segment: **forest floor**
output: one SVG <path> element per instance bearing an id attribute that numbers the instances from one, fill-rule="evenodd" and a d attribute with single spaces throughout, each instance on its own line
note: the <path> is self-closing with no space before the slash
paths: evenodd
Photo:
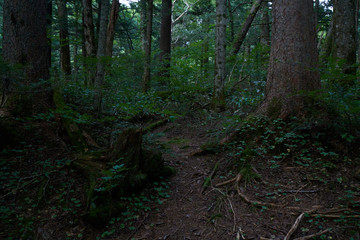
<path id="1" fill-rule="evenodd" d="M 74 171 L 60 167 L 61 163 L 54 163 L 55 159 L 71 158 L 72 154 L 66 147 L 65 143 L 52 133 L 42 131 L 38 138 L 31 138 L 22 149 L 1 154 L 1 180 L 4 184 L 1 190 L 1 211 L 0 238 L 5 239 L 106 239 L 166 240 L 221 239 L 227 240 L 264 239 L 360 239 L 360 180 L 358 143 L 353 147 L 347 147 L 336 139 L 328 140 L 336 150 L 322 149 L 314 165 L 306 165 L 306 158 L 301 162 L 296 162 L 295 157 L 300 155 L 300 148 L 288 144 L 283 152 L 261 154 L 247 153 L 243 137 L 255 139 L 250 144 L 253 148 L 261 146 L 268 135 L 261 137 L 247 133 L 236 140 L 243 145 L 230 144 L 207 152 L 199 150 L 216 136 L 223 127 L 221 118 L 209 120 L 193 117 L 185 117 L 173 122 L 169 122 L 148 134 L 153 146 L 162 145 L 165 164 L 176 169 L 176 174 L 168 179 L 162 179 L 155 183 L 151 189 L 145 190 L 142 199 L 158 194 L 153 201 L 141 201 L 131 207 L 141 209 L 134 213 L 123 213 L 117 218 L 113 218 L 105 227 L 92 225 L 84 221 L 81 217 L 86 211 L 85 180 Z M 49 166 L 54 165 L 45 172 L 34 168 L 34 159 L 38 162 L 46 160 Z M 302 145 L 308 149 L 323 147 L 310 140 Z M 34 124 L 31 132 L 49 128 Z M 331 155 L 343 158 L 346 154 L 346 161 L 335 161 Z M 239 163 L 239 159 L 248 157 L 252 160 Z M 290 135 L 288 139 L 302 138 Z M 270 148 L 276 144 L 269 142 Z M 130 201 L 138 198 L 133 196 Z"/>

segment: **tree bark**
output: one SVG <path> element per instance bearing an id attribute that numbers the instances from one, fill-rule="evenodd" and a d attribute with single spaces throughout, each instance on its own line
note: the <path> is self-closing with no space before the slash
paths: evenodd
<path id="1" fill-rule="evenodd" d="M 150 86 L 151 76 L 150 71 L 151 57 L 151 53 L 152 33 L 152 28 L 153 8 L 153 0 L 148 0 L 147 13 L 147 21 L 146 36 L 145 53 L 144 71 L 143 76 L 143 91 L 146 92 L 149 90 Z"/>
<path id="2" fill-rule="evenodd" d="M 69 42 L 68 20 L 67 19 L 68 15 L 66 6 L 67 0 L 57 0 L 58 12 L 59 25 L 60 33 L 60 64 L 62 72 L 67 76 L 67 79 L 71 74 L 70 51 Z"/>
<path id="3" fill-rule="evenodd" d="M 269 46 L 270 44 L 270 28 L 269 9 L 268 4 L 267 2 L 263 2 L 262 5 L 262 12 L 260 30 L 260 42 L 261 44 Z"/>
<path id="4" fill-rule="evenodd" d="M 142 40 L 142 50 L 145 52 L 146 45 L 147 41 L 146 36 L 147 38 L 146 30 L 147 32 L 147 7 L 146 9 L 147 4 L 147 0 L 141 0 L 139 1 L 140 9 L 140 17 L 141 19 L 140 28 Z"/>
<path id="5" fill-rule="evenodd" d="M 84 37 L 85 57 L 88 58 L 92 58 L 96 57 L 96 52 L 97 52 L 96 48 L 95 39 L 93 17 L 92 0 L 82 0 L 83 6 L 83 19 Z M 89 85 L 93 85 L 94 83 L 94 79 L 93 72 L 91 66 L 89 66 L 85 65 L 88 74 L 87 79 L 87 84 Z"/>
<path id="6" fill-rule="evenodd" d="M 120 4 L 118 0 L 113 0 L 110 14 L 110 17 L 107 29 L 106 49 L 106 56 L 112 56 L 113 48 L 113 44 L 115 33 L 115 28 L 116 22 L 119 16 L 119 10 Z"/>
<path id="7" fill-rule="evenodd" d="M 215 70 L 214 87 L 213 104 L 214 110 L 219 111 L 223 111 L 225 107 L 225 99 L 224 84 L 226 75 L 225 71 L 226 71 L 226 15 L 226 0 L 216 0 L 216 28 L 215 51 Z"/>
<path id="8" fill-rule="evenodd" d="M 227 0 L 227 4 L 229 24 L 230 26 L 230 42 L 233 42 L 234 40 L 235 33 L 234 26 L 234 16 L 231 4 L 231 0 Z"/>
<path id="9" fill-rule="evenodd" d="M 293 116 L 302 117 L 306 116 L 306 107 L 311 103 L 303 96 L 301 92 L 315 90 L 320 88 L 319 74 L 316 68 L 318 61 L 318 54 L 316 44 L 316 38 L 313 5 L 313 0 L 274 0 L 273 5 L 272 38 L 270 58 L 266 88 L 265 99 L 259 108 L 257 112 L 268 116 L 271 118 L 287 118 Z"/>
<path id="10" fill-rule="evenodd" d="M 263 0 L 256 0 L 252 7 L 248 16 L 246 20 L 242 26 L 241 30 L 238 34 L 234 43 L 233 48 L 232 55 L 236 55 L 239 51 L 242 44 L 253 21 L 260 7 Z"/>
<path id="11" fill-rule="evenodd" d="M 161 18 L 160 37 L 160 61 L 162 69 L 160 72 L 160 75 L 167 79 L 171 76 L 169 71 L 171 58 L 171 32 L 172 22 L 171 18 L 172 12 L 172 0 L 162 0 Z"/>
<path id="12" fill-rule="evenodd" d="M 75 2 L 74 5 L 74 15 L 75 19 L 74 28 L 74 33 L 76 41 L 76 42 L 73 46 L 73 58 L 74 64 L 73 62 L 74 70 L 74 74 L 77 75 L 78 71 L 79 71 L 78 56 L 79 50 L 79 46 L 77 42 L 78 41 L 83 39 L 83 34 L 78 30 L 81 30 L 81 26 L 80 28 L 78 19 L 80 18 L 81 14 L 81 7 L 79 2 Z M 76 76 L 75 77 L 76 80 Z"/>
<path id="13" fill-rule="evenodd" d="M 50 55 L 47 33 L 48 19 L 48 2 L 45 0 L 32 1 L 24 0 L 5 0 L 3 7 L 3 57 L 5 61 L 11 65 L 21 65 L 22 67 L 24 76 L 22 77 L 17 74 L 11 77 L 19 79 L 20 84 L 16 86 L 14 81 L 10 83 L 15 87 L 19 87 L 19 94 L 13 96 L 16 103 L 14 114 L 21 114 L 25 115 L 45 111 L 50 107 L 51 99 L 51 92 L 50 85 L 46 81 L 49 79 Z M 37 87 L 33 85 L 45 80 L 45 83 Z"/>
<path id="14" fill-rule="evenodd" d="M 340 59 L 346 61 L 342 67 L 343 73 L 348 74 L 356 74 L 356 67 L 354 66 L 356 62 L 356 25 L 355 20 L 356 12 L 356 0 L 335 0 L 334 3 L 333 26 L 333 32 L 334 36 L 333 39 L 332 56 L 337 59 Z M 345 83 L 348 84 L 353 84 L 351 83 Z"/>
<path id="15" fill-rule="evenodd" d="M 96 47 L 95 40 L 94 27 L 93 18 L 92 1 L 90 0 L 83 0 L 83 21 L 85 44 L 86 56 L 89 57 L 95 57 L 96 55 Z"/>
<path id="16" fill-rule="evenodd" d="M 102 111 L 102 87 L 105 75 L 105 65 L 104 61 L 106 44 L 107 34 L 107 30 L 109 10 L 109 0 L 101 0 L 100 26 L 99 27 L 98 47 L 97 52 L 97 63 L 95 83 L 95 106 L 97 110 L 98 115 L 100 115 Z"/>

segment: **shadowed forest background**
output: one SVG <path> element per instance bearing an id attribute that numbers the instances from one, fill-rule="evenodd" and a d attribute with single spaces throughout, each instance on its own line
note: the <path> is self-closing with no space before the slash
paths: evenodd
<path id="1" fill-rule="evenodd" d="M 360 239 L 360 51 L 359 0 L 272 0 L 143 0 L 127 3 L 116 0 L 0 0 L 0 91 L 0 239 L 223 239 L 243 240 L 248 239 Z"/>

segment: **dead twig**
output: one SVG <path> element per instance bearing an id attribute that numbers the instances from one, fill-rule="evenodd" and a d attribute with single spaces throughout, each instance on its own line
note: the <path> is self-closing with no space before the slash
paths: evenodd
<path id="1" fill-rule="evenodd" d="M 312 238 L 326 233 L 332 230 L 329 228 L 327 229 L 314 234 L 298 238 L 294 239 L 295 240 L 305 240 L 312 239 Z"/>
<path id="2" fill-rule="evenodd" d="M 301 213 L 298 217 L 293 225 L 285 237 L 284 240 L 289 240 L 291 236 L 297 229 L 300 223 L 300 222 L 303 218 L 305 213 Z"/>
<path id="3" fill-rule="evenodd" d="M 233 214 L 233 225 L 234 223 L 233 228 L 234 233 L 236 230 L 236 215 L 231 202 L 229 198 L 227 196 L 227 199 L 228 201 Z"/>

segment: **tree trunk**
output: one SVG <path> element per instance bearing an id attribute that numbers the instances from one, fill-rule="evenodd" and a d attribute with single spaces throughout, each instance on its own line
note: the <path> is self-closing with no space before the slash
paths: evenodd
<path id="1" fill-rule="evenodd" d="M 170 72 L 169 72 L 171 56 L 171 28 L 172 22 L 171 18 L 172 10 L 172 0 L 162 0 L 161 18 L 160 41 L 160 61 L 162 68 L 160 75 L 167 79 L 170 77 Z"/>
<path id="2" fill-rule="evenodd" d="M 345 61 L 344 65 L 342 67 L 343 72 L 346 74 L 356 74 L 356 67 L 354 66 L 356 62 L 356 30 L 355 26 L 356 6 L 356 0 L 335 0 L 334 3 L 333 26 L 333 35 L 334 33 L 332 52 L 332 56 L 337 59 L 341 59 Z M 352 83 L 344 83 L 347 84 L 354 84 Z"/>
<path id="3" fill-rule="evenodd" d="M 233 42 L 234 40 L 235 33 L 234 26 L 234 16 L 231 4 L 231 0 L 227 0 L 228 16 L 230 28 L 230 42 Z"/>
<path id="4" fill-rule="evenodd" d="M 47 33 L 48 17 L 48 0 L 31 1 L 25 0 L 5 0 L 3 7 L 3 57 L 5 61 L 11 65 L 16 65 L 20 64 L 23 68 L 23 77 L 14 74 L 14 76 L 9 76 L 10 79 L 14 78 L 19 80 L 17 87 L 15 81 L 11 82 L 14 88 L 19 87 L 19 92 L 13 99 L 14 114 L 30 114 L 45 111 L 50 107 L 51 99 L 51 93 L 50 84 L 47 83 L 36 86 L 39 82 L 48 80 L 50 76 L 49 72 L 50 62 L 50 55 Z"/>
<path id="5" fill-rule="evenodd" d="M 140 17 L 141 19 L 140 28 L 142 40 L 142 49 L 145 53 L 145 51 L 147 40 L 147 33 L 146 35 L 147 29 L 147 7 L 146 9 L 147 4 L 147 0 L 140 0 Z"/>
<path id="6" fill-rule="evenodd" d="M 69 41 L 68 22 L 67 17 L 68 17 L 66 4 L 68 0 L 57 0 L 58 12 L 59 23 L 60 35 L 60 64 L 62 72 L 68 77 L 71 75 L 70 52 Z"/>
<path id="7" fill-rule="evenodd" d="M 263 9 L 262 10 L 261 22 L 260 29 L 260 42 L 261 44 L 269 46 L 270 44 L 270 28 L 269 9 L 268 4 L 267 2 L 263 2 L 262 5 Z"/>
<path id="8" fill-rule="evenodd" d="M 106 56 L 112 56 L 113 48 L 113 44 L 115 33 L 115 28 L 116 22 L 119 16 L 119 10 L 120 4 L 118 0 L 113 0 L 110 14 L 110 17 L 107 29 L 106 49 Z"/>
<path id="9" fill-rule="evenodd" d="M 85 44 L 86 56 L 89 57 L 95 57 L 96 53 L 95 36 L 94 31 L 93 14 L 92 5 L 92 1 L 90 0 L 83 0 L 83 21 Z"/>
<path id="10" fill-rule="evenodd" d="M 104 79 L 105 73 L 105 66 L 104 61 L 106 44 L 107 34 L 107 30 L 109 10 L 109 0 L 101 0 L 100 26 L 99 27 L 98 47 L 97 52 L 97 63 L 95 83 L 95 106 L 97 110 L 98 115 L 100 115 L 102 111 L 102 87 Z"/>
<path id="11" fill-rule="evenodd" d="M 316 33 L 318 32 L 319 28 L 317 27 L 318 25 L 318 20 L 320 9 L 320 2 L 319 0 L 315 0 L 315 9 L 314 7 L 315 15 L 315 19 L 316 29 Z"/>
<path id="12" fill-rule="evenodd" d="M 73 52 L 74 70 L 74 74 L 77 75 L 79 70 L 78 58 L 79 48 L 78 41 L 83 39 L 82 33 L 78 31 L 81 29 L 79 25 L 78 19 L 80 18 L 81 14 L 81 8 L 79 4 L 79 2 L 75 2 L 74 5 L 74 15 L 75 19 L 74 28 L 74 33 L 76 41 L 73 46 Z M 75 75 L 75 79 L 77 78 Z"/>
<path id="13" fill-rule="evenodd" d="M 84 37 L 85 57 L 88 58 L 92 58 L 96 57 L 96 48 L 95 39 L 93 17 L 92 0 L 82 0 L 83 6 L 83 19 Z M 93 85 L 94 83 L 94 78 L 92 68 L 93 67 L 85 65 L 88 74 L 87 79 L 87 84 L 89 85 Z"/>
<path id="14" fill-rule="evenodd" d="M 293 116 L 302 117 L 306 115 L 306 107 L 310 104 L 305 97 L 301 95 L 300 91 L 312 91 L 320 88 L 320 84 L 319 75 L 316 68 L 318 61 L 318 54 L 316 44 L 316 40 L 313 4 L 313 0 L 274 0 L 273 5 L 272 38 L 270 58 L 266 88 L 265 99 L 258 110 L 258 113 L 267 115 L 271 118 L 287 118 Z"/>
<path id="15" fill-rule="evenodd" d="M 356 7 L 356 29 L 358 30 L 357 35 L 357 41 L 359 45 L 358 46 L 358 72 L 360 72 L 360 32 L 358 28 L 358 20 L 360 16 L 359 10 L 360 6 L 360 0 L 357 0 Z"/>
<path id="16" fill-rule="evenodd" d="M 152 33 L 152 27 L 153 7 L 153 0 L 148 0 L 147 13 L 147 21 L 146 36 L 145 55 L 144 69 L 143 78 L 143 91 L 145 92 L 149 90 L 150 86 L 151 76 L 150 72 L 151 54 Z"/>
<path id="17" fill-rule="evenodd" d="M 239 52 L 241 46 L 253 21 L 256 15 L 256 14 L 260 7 L 263 0 L 256 0 L 256 1 L 253 5 L 247 18 L 243 25 L 241 30 L 238 34 L 236 38 L 236 40 L 233 46 L 234 49 L 233 50 L 232 54 L 235 55 Z"/>
<path id="18" fill-rule="evenodd" d="M 323 46 L 321 48 L 320 52 L 320 56 L 321 62 L 327 62 L 329 57 L 331 56 L 331 54 L 333 43 L 333 36 L 334 38 L 333 30 L 334 32 L 333 23 L 333 18 L 330 23 L 330 26 L 327 32 L 324 42 Z"/>
<path id="19" fill-rule="evenodd" d="M 226 75 L 225 71 L 226 63 L 226 7 L 226 0 L 216 0 L 216 28 L 215 51 L 215 68 L 214 87 L 213 106 L 216 111 L 220 111 L 224 110 L 225 106 L 225 101 L 224 84 Z"/>

